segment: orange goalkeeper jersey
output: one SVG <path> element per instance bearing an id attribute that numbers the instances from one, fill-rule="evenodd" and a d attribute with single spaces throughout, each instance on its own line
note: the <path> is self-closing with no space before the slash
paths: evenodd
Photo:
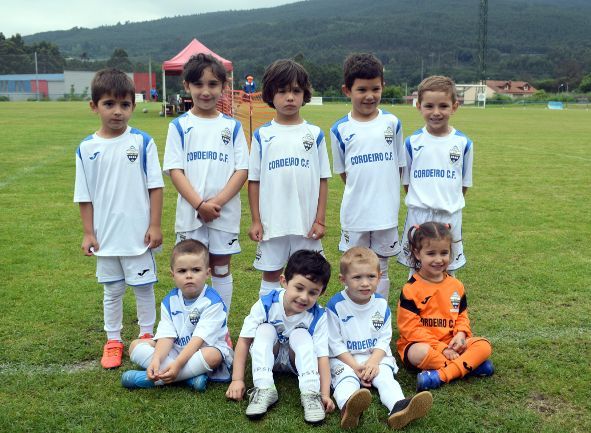
<path id="1" fill-rule="evenodd" d="M 461 331 L 465 332 L 467 337 L 472 337 L 467 310 L 467 303 L 463 284 L 455 278 L 447 275 L 441 283 L 433 283 L 425 280 L 416 272 L 403 287 L 397 309 L 397 321 L 400 337 L 397 341 L 397 349 L 401 359 L 404 359 L 404 350 L 409 343 L 420 342 L 430 344 L 432 348 L 441 352 L 445 349 L 455 334 Z"/>

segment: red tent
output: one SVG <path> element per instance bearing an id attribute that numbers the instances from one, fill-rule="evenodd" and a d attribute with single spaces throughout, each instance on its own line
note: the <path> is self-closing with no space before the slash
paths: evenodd
<path id="1" fill-rule="evenodd" d="M 175 56 L 169 60 L 163 62 L 162 68 L 163 88 L 163 100 L 166 104 L 166 84 L 165 79 L 166 75 L 180 75 L 182 72 L 184 64 L 189 60 L 191 56 L 201 53 L 210 54 L 221 62 L 230 74 L 230 82 L 233 87 L 233 67 L 232 62 L 220 56 L 195 39 L 193 39 L 188 45 Z M 165 109 L 163 113 L 167 113 Z"/>

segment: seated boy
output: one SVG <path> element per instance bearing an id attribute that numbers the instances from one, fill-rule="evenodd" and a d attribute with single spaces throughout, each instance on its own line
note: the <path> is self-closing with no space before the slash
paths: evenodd
<path id="1" fill-rule="evenodd" d="M 432 395 L 428 392 L 422 392 L 409 399 L 405 399 L 401 387 L 394 377 L 398 369 L 390 348 L 390 343 L 392 334 L 390 309 L 385 298 L 375 293 L 380 279 L 380 268 L 378 256 L 368 248 L 354 247 L 346 251 L 340 261 L 340 280 L 346 288 L 333 296 L 327 304 L 330 362 L 334 398 L 342 412 L 341 428 L 353 428 L 357 426 L 361 415 L 371 404 L 371 394 L 367 388 L 377 387 L 381 402 L 389 409 L 388 425 L 392 428 L 402 428 L 413 420 L 425 416 L 432 404 Z"/>
<path id="2" fill-rule="evenodd" d="M 328 340 L 325 310 L 317 304 L 318 297 L 325 292 L 330 276 L 330 265 L 320 253 L 308 250 L 299 250 L 290 257 L 287 263 L 284 274 L 280 276 L 280 283 L 283 289 L 273 290 L 259 299 L 252 307 L 250 313 L 245 319 L 236 347 L 235 360 L 232 376 L 232 381 L 226 393 L 227 397 L 234 400 L 242 400 L 245 390 L 244 376 L 247 354 L 250 348 L 254 387 L 249 392 L 249 403 L 245 414 L 252 419 L 261 418 L 278 399 L 278 394 L 274 384 L 273 371 L 288 372 L 298 375 L 301 400 L 304 410 L 304 419 L 310 423 L 318 423 L 324 420 L 326 412 L 334 411 L 334 404 L 330 397 L 330 376 L 328 356 Z"/>
<path id="3" fill-rule="evenodd" d="M 165 296 L 161 304 L 161 317 L 154 340 L 134 340 L 130 346 L 130 360 L 147 370 L 134 370 L 125 372 L 122 376 L 122 385 L 127 388 L 146 388 L 184 381 L 191 387 L 200 391 L 205 389 L 207 378 L 217 381 L 229 381 L 233 352 L 226 341 L 227 327 L 226 307 L 216 291 L 205 284 L 210 275 L 208 250 L 201 242 L 189 239 L 180 242 L 173 249 L 171 260 L 171 271 L 176 287 Z"/>

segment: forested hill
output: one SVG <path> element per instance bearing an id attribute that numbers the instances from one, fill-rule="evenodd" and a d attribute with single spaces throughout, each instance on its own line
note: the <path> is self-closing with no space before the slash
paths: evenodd
<path id="1" fill-rule="evenodd" d="M 295 57 L 327 68 L 340 66 L 346 54 L 353 51 L 372 51 L 385 63 L 387 80 L 391 83 L 416 83 L 422 74 L 435 72 L 449 74 L 462 81 L 475 79 L 477 74 L 479 5 L 478 0 L 310 0 L 277 7 L 246 11 L 221 12 L 169 18 L 146 22 L 133 23 L 133 16 L 122 17 L 123 24 L 92 29 L 76 28 L 66 31 L 46 32 L 23 37 L 28 44 L 44 40 L 57 44 L 64 56 L 98 58 L 108 58 L 116 48 L 124 48 L 131 59 L 145 59 L 149 54 L 158 63 L 173 56 L 194 37 L 224 57 L 233 61 L 237 74 L 250 72 L 260 76 L 265 65 L 280 57 Z M 489 2 L 487 72 L 489 78 L 525 79 L 529 80 L 589 73 L 591 69 L 591 2 L 587 0 L 493 0 Z"/>

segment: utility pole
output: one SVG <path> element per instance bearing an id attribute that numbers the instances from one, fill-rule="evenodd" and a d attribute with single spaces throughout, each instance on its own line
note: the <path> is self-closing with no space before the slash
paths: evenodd
<path id="1" fill-rule="evenodd" d="M 488 0 L 480 0 L 479 26 L 478 45 L 478 54 L 479 64 L 478 77 L 482 84 L 484 84 L 486 77 L 486 61 L 487 39 L 487 29 L 488 7 Z"/>
<path id="2" fill-rule="evenodd" d="M 35 68 L 36 84 L 36 100 L 39 101 L 39 85 L 38 70 L 37 53 L 35 50 L 34 57 Z"/>
<path id="3" fill-rule="evenodd" d="M 151 98 L 152 84 L 152 79 L 151 60 L 151 53 L 149 56 L 149 61 L 148 65 L 149 69 L 149 89 L 146 96 L 147 96 L 148 102 L 151 102 L 152 96 Z"/>

